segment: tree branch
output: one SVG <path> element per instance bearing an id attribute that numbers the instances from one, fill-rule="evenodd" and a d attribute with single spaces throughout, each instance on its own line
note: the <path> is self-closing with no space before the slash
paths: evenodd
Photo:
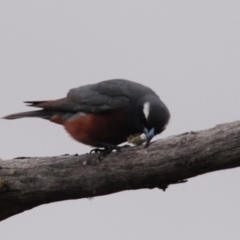
<path id="1" fill-rule="evenodd" d="M 146 149 L 142 146 L 123 149 L 119 152 L 113 152 L 99 161 L 98 154 L 86 154 L 79 156 L 66 156 L 35 158 L 22 158 L 5 161 L 0 160 L 0 221 L 16 214 L 40 205 L 46 203 L 70 199 L 74 199 L 98 196 L 109 194 L 125 190 L 157 187 L 164 190 L 171 184 L 182 182 L 186 179 L 202 174 L 218 170 L 232 168 L 240 166 L 240 121 L 236 122 L 219 125 L 214 128 L 197 132 L 192 132 L 170 137 L 154 142 Z"/>

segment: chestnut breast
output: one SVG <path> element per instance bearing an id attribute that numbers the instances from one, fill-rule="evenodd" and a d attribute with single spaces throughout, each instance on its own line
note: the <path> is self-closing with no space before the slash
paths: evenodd
<path id="1" fill-rule="evenodd" d="M 105 143 L 112 144 L 116 145 L 126 141 L 127 140 L 126 121 L 124 116 L 124 110 L 118 109 L 111 112 L 100 114 L 94 114 L 90 113 L 88 114 L 84 114 L 79 113 L 72 117 L 63 122 L 63 124 L 67 132 L 76 140 L 85 144 L 97 147 L 101 147 L 101 143 Z"/>

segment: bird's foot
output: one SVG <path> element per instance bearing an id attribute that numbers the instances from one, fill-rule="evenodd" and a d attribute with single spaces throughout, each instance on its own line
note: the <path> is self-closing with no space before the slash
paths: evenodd
<path id="1" fill-rule="evenodd" d="M 99 155 L 104 157 L 109 154 L 114 150 L 118 151 L 117 152 L 121 150 L 121 147 L 117 146 L 118 145 L 106 144 L 101 144 L 103 143 L 99 144 L 100 145 L 104 148 L 103 149 L 101 148 L 95 148 L 90 151 L 90 155 L 92 153 L 99 153 L 101 154 Z"/>
<path id="2" fill-rule="evenodd" d="M 90 153 L 90 154 L 95 153 L 101 153 L 105 151 L 105 149 L 95 148 L 91 150 Z"/>

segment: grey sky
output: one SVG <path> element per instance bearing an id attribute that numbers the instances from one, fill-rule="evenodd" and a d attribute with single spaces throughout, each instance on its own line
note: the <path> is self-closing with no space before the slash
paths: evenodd
<path id="1" fill-rule="evenodd" d="M 172 117 L 167 130 L 157 138 L 160 138 L 188 131 L 208 128 L 220 123 L 240 120 L 240 79 L 240 1 L 186 1 L 139 0 L 54 1 L 8 1 L 0 0 L 0 116 L 29 109 L 21 102 L 25 100 L 42 100 L 64 97 L 70 88 L 113 78 L 123 78 L 133 80 L 152 87 L 160 96 L 170 109 Z M 239 169 L 213 173 L 192 179 L 188 183 L 170 187 L 165 193 L 159 190 L 144 190 L 123 192 L 107 196 L 44 205 L 13 217 L 0 223 L 1 239 L 8 240 L 20 239 L 29 240 L 101 239 L 108 240 L 176 239 L 180 240 L 191 239 L 231 240 L 240 239 L 239 225 L 240 219 L 240 210 L 239 206 L 240 194 L 239 186 L 240 178 Z M 13 121 L 0 121 L 0 158 L 9 159 L 19 156 L 51 156 L 69 153 L 87 153 L 90 148 L 72 140 L 61 126 L 37 119 L 25 119 Z"/>

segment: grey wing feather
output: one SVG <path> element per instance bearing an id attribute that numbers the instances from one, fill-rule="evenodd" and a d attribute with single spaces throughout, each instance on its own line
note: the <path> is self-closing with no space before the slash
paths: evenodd
<path id="1" fill-rule="evenodd" d="M 71 89 L 68 93 L 67 98 L 73 102 L 77 103 L 80 108 L 86 111 L 95 112 L 103 112 L 107 111 L 121 107 L 127 106 L 130 102 L 128 94 L 128 90 L 125 85 L 118 81 L 104 81 L 106 82 L 101 82 L 97 84 L 83 86 L 78 88 Z"/>
<path id="2" fill-rule="evenodd" d="M 74 88 L 69 91 L 66 98 L 56 100 L 48 101 L 32 101 L 24 102 L 29 104 L 29 106 L 37 107 L 42 108 L 49 110 L 66 111 L 79 111 L 101 113 L 106 112 L 121 107 L 127 106 L 130 102 L 128 94 L 128 89 L 125 81 L 117 80 L 113 80 L 109 81 L 106 81 L 95 84 L 86 85 L 78 88 Z"/>

